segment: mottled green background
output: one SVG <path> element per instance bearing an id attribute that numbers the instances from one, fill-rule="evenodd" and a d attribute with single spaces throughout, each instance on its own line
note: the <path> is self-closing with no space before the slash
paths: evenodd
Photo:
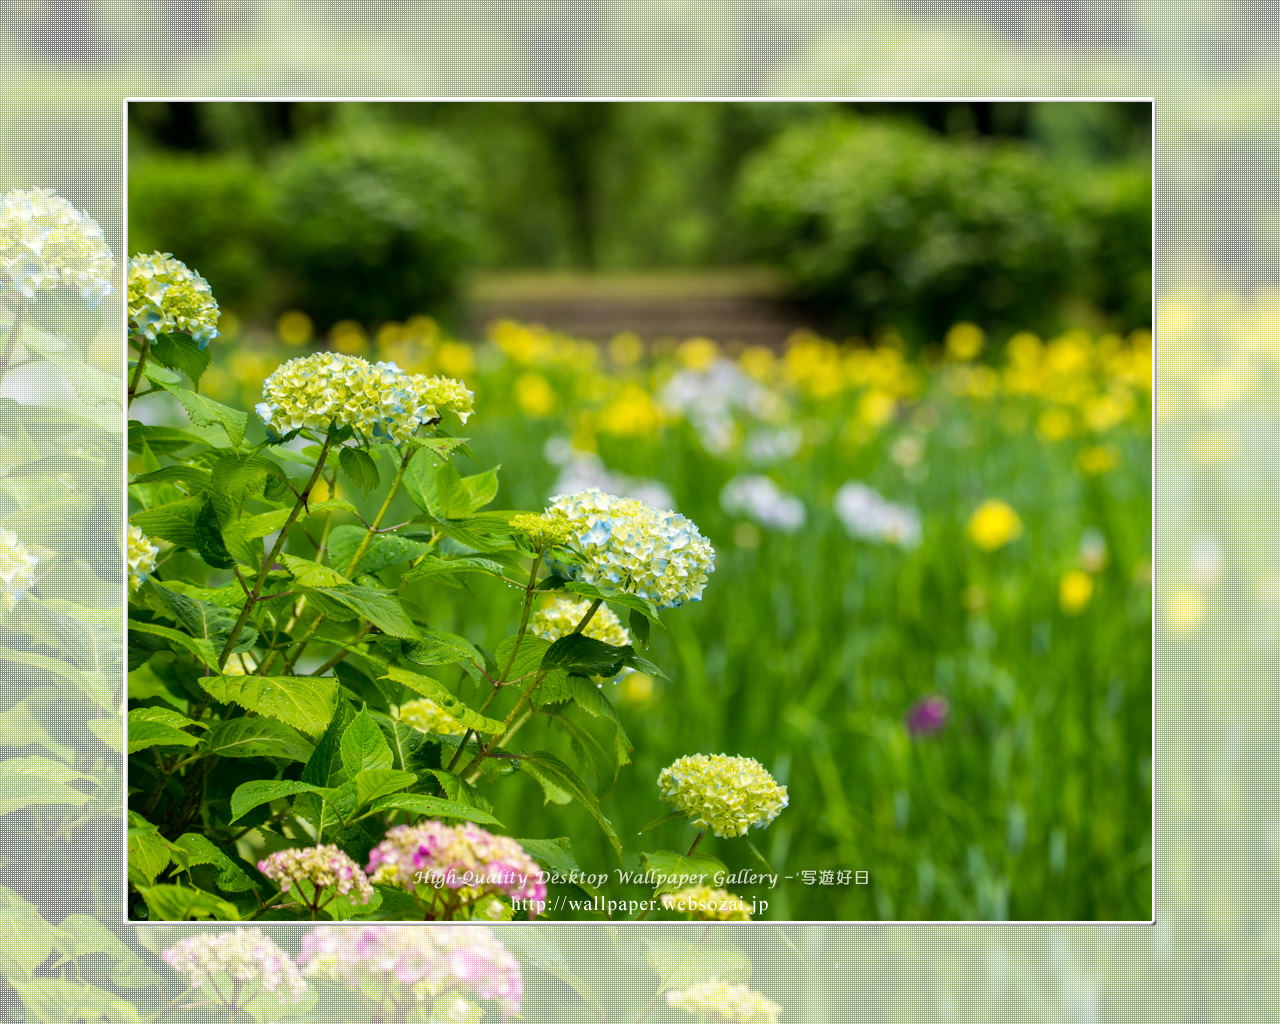
<path id="1" fill-rule="evenodd" d="M 1189 2 L 1171 11 L 1137 3 L 1057 3 L 1019 9 L 994 5 L 724 3 L 692 17 L 686 5 L 435 4 L 426 12 L 398 4 L 320 5 L 211 2 L 121 7 L 76 0 L 6 6 L 0 19 L 0 185 L 53 187 L 100 220 L 121 254 L 121 100 L 126 96 L 1009 96 L 1154 96 L 1157 102 L 1159 291 L 1178 295 L 1174 324 L 1158 313 L 1157 660 L 1158 923 L 1153 927 L 770 927 L 719 931 L 716 941 L 736 945 L 753 961 L 751 984 L 786 1007 L 785 1020 L 1274 1020 L 1279 1013 L 1280 772 L 1273 636 L 1280 591 L 1274 510 L 1280 505 L 1276 436 L 1280 307 L 1249 293 L 1277 279 L 1280 82 L 1274 68 L 1280 18 L 1265 4 Z M 0 938 L 9 949 L 61 948 L 67 960 L 63 995 L 24 1009 L 18 995 L 26 965 L 0 957 L 6 987 L 0 1020 L 76 1020 L 83 1004 L 113 1020 L 149 1019 L 162 994 L 145 972 L 163 966 L 147 951 L 173 936 L 118 926 L 122 866 L 118 799 L 95 798 L 91 805 L 44 817 L 41 835 L 0 825 L 0 884 L 30 900 L 36 911 L 6 908 Z M 569 972 L 590 982 L 615 1020 L 654 991 L 635 930 L 585 927 L 502 932 L 526 964 L 527 1019 L 555 1021 Z M 32 711 L 55 743 L 88 748 L 93 733 L 55 704 Z M 1221 571 L 1215 579 L 1197 578 L 1189 553 L 1207 535 L 1221 546 Z M 93 916 L 124 939 L 118 948 L 88 918 Z M 113 544 L 105 530 L 85 533 L 85 544 Z M 1204 298 L 1224 288 L 1243 299 Z M 298 934 L 276 929 L 287 949 Z"/>

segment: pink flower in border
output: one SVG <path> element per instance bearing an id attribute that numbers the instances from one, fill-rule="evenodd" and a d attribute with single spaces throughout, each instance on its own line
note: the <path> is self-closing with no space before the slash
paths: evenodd
<path id="1" fill-rule="evenodd" d="M 912 736 L 934 735 L 942 731 L 945 727 L 949 714 L 949 703 L 943 696 L 933 695 L 915 703 L 905 716 L 906 727 Z"/>

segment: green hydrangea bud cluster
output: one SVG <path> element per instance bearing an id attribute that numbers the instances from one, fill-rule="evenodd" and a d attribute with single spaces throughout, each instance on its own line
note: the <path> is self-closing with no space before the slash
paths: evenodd
<path id="1" fill-rule="evenodd" d="M 74 289 L 93 307 L 114 290 L 111 284 L 115 264 L 100 225 L 53 191 L 36 188 L 31 190 L 14 189 L 0 197 L 0 296 L 13 289 L 32 301 L 40 291 L 51 291 L 59 286 Z"/>
<path id="2" fill-rule="evenodd" d="M 37 556 L 31 554 L 15 533 L 6 529 L 0 528 L 0 599 L 6 612 L 11 612 L 19 601 L 35 582 L 33 571 L 39 560 Z"/>
<path id="3" fill-rule="evenodd" d="M 280 1002 L 300 1003 L 306 990 L 306 983 L 294 962 L 273 940 L 259 930 L 238 928 L 234 931 L 217 934 L 204 933 L 185 938 L 160 955 L 174 969 L 187 975 L 192 989 L 199 989 L 212 979 L 225 978 L 240 987 L 257 983 L 264 991 L 278 993 Z"/>
<path id="4" fill-rule="evenodd" d="M 331 423 L 350 427 L 369 441 L 385 441 L 397 446 L 406 443 L 422 427 L 438 420 L 445 410 L 455 413 L 464 423 L 473 409 L 473 395 L 461 382 L 448 378 L 408 374 L 392 362 L 371 363 L 361 357 L 330 352 L 320 352 L 283 363 L 264 383 L 264 400 L 255 409 L 271 431 L 278 435 L 301 429 L 325 431 Z"/>
<path id="5" fill-rule="evenodd" d="M 588 599 L 559 594 L 548 604 L 533 611 L 528 624 L 528 632 L 553 642 L 561 637 L 571 634 L 593 603 Z M 607 605 L 602 604 L 582 631 L 584 635 L 614 646 L 628 646 L 631 642 L 630 635 L 617 616 Z"/>
<path id="6" fill-rule="evenodd" d="M 599 587 L 637 594 L 660 608 L 677 607 L 684 603 L 700 600 L 709 575 L 714 569 L 714 550 L 692 522 L 678 513 L 657 510 L 637 500 L 611 496 L 594 487 L 554 498 L 548 512 L 557 508 L 568 517 L 574 543 L 585 557 L 585 564 L 562 565 L 550 560 L 555 570 Z"/>
<path id="7" fill-rule="evenodd" d="M 130 591 L 137 591 L 155 569 L 159 548 L 137 526 L 130 524 L 127 541 L 127 557 L 129 572 Z"/>
<path id="8" fill-rule="evenodd" d="M 674 892 L 662 894 L 661 901 L 665 907 L 701 920 L 712 921 L 732 921 L 745 922 L 751 919 L 750 907 L 740 898 L 732 895 L 725 890 L 703 885 L 684 887 Z"/>
<path id="9" fill-rule="evenodd" d="M 667 991 L 667 1005 L 679 1008 L 704 1020 L 710 1015 L 739 1024 L 777 1024 L 783 1008 L 745 985 L 734 985 L 714 978 L 683 990 Z"/>
<path id="10" fill-rule="evenodd" d="M 401 705 L 396 716 L 398 720 L 424 733 L 440 735 L 463 735 L 468 729 L 459 720 L 450 715 L 433 701 L 427 698 L 420 698 Z"/>
<path id="11" fill-rule="evenodd" d="M 573 535 L 566 515 L 558 509 L 549 509 L 544 513 L 539 515 L 524 513 L 513 516 L 509 524 L 515 529 L 525 533 L 533 545 L 540 549 L 567 544 Z"/>
<path id="12" fill-rule="evenodd" d="M 351 896 L 352 902 L 367 904 L 373 895 L 373 889 L 361 868 L 337 846 L 332 844 L 322 844 L 314 847 L 280 850 L 259 861 L 258 868 L 267 877 L 277 882 L 282 892 L 287 892 L 300 881 L 310 882 L 316 891 L 332 888 L 338 895 Z"/>
<path id="13" fill-rule="evenodd" d="M 661 771 L 657 782 L 663 799 L 675 809 L 688 815 L 695 827 L 712 832 L 720 838 L 733 838 L 746 834 L 751 827 L 761 828 L 770 824 L 788 803 L 787 788 L 779 785 L 762 765 L 752 758 L 697 754 L 683 757 Z"/>
<path id="14" fill-rule="evenodd" d="M 220 311 L 209 284 L 202 276 L 168 253 L 157 252 L 132 256 L 128 265 L 128 318 L 139 333 L 154 341 L 159 334 L 180 333 L 188 335 L 203 349 L 218 335 L 217 324 Z"/>

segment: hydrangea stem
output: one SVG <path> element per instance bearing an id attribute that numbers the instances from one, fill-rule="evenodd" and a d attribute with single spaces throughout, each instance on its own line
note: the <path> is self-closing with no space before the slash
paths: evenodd
<path id="1" fill-rule="evenodd" d="M 513 724 L 522 710 L 524 702 L 529 700 L 528 716 L 533 714 L 532 695 L 550 670 L 542 669 L 535 676 L 504 720 L 502 730 L 486 747 L 482 748 L 461 773 L 463 778 L 472 783 L 479 778 L 478 770 L 483 761 L 504 744 L 514 732 Z M 586 627 L 603 602 L 603 598 L 596 598 L 587 611 L 569 635 L 581 633 Z M 519 724 L 524 725 L 523 719 Z"/>
<path id="2" fill-rule="evenodd" d="M 291 528 L 306 505 L 310 493 L 322 474 L 327 456 L 333 444 L 332 435 L 327 434 L 311 476 L 299 495 L 270 552 L 264 561 L 242 611 L 230 633 L 219 658 L 218 667 L 222 669 L 233 651 L 237 640 L 258 601 L 267 577 L 283 548 Z"/>
<path id="3" fill-rule="evenodd" d="M 139 335 L 140 340 L 139 355 L 134 374 L 131 379 L 128 391 L 128 403 L 130 404 L 137 395 L 143 376 L 145 367 L 150 350 L 150 340 L 144 335 Z"/>
<path id="4" fill-rule="evenodd" d="M 397 472 L 383 502 L 352 557 L 344 573 L 349 578 L 353 574 L 370 545 L 397 494 L 406 472 L 409 463 L 417 449 L 408 448 L 401 459 Z M 304 634 L 294 643 L 290 652 L 286 657 L 282 673 L 289 675 L 326 616 L 321 612 L 312 620 Z M 344 649 L 334 656 L 328 665 L 330 669 L 344 659 L 348 651 Z"/>

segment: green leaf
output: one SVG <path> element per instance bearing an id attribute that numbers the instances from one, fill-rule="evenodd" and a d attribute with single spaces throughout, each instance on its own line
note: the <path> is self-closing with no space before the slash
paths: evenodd
<path id="1" fill-rule="evenodd" d="M 611 823 L 602 813 L 596 796 L 570 767 L 549 751 L 535 751 L 525 754 L 517 763 L 520 770 L 526 772 L 539 781 L 549 785 L 582 804 L 589 812 L 608 839 L 621 860 L 621 843 Z"/>
<path id="2" fill-rule="evenodd" d="M 742 839 L 753 859 L 756 863 L 764 872 L 772 874 L 773 870 L 767 859 L 763 855 L 747 835 L 743 834 Z"/>
<path id="3" fill-rule="evenodd" d="M 508 670 L 507 665 L 517 640 L 517 635 L 506 637 L 499 643 L 494 656 L 500 670 L 506 670 L 505 678 L 508 682 L 522 678 L 534 672 L 541 666 L 546 653 L 551 646 L 551 642 L 542 637 L 532 635 L 526 632 L 520 643 L 519 649 Z"/>
<path id="4" fill-rule="evenodd" d="M 130 826 L 127 836 L 127 857 L 130 868 L 135 869 L 151 883 L 170 864 L 171 858 L 168 846 L 156 827 L 135 812 L 130 812 L 129 817 Z"/>
<path id="5" fill-rule="evenodd" d="M 531 702 L 538 707 L 562 703 L 572 699 L 572 690 L 569 684 L 570 677 L 565 669 L 556 669 L 546 673 L 536 687 L 531 696 Z"/>
<path id="6" fill-rule="evenodd" d="M 615 767 L 614 778 L 618 768 L 631 763 L 631 758 L 634 748 L 625 732 L 623 725 L 612 703 L 602 689 L 590 680 L 578 675 L 570 675 L 567 680 L 574 702 L 583 710 L 594 717 L 608 720 L 613 727 L 615 739 L 614 748 Z"/>
<path id="7" fill-rule="evenodd" d="M 708 883 L 720 872 L 727 876 L 728 870 L 720 860 L 711 855 L 699 852 L 685 854 L 668 851 L 658 851 L 650 853 L 640 853 L 645 869 L 664 880 L 655 888 L 655 895 L 673 891 L 687 886 Z"/>
<path id="8" fill-rule="evenodd" d="M 174 588 L 170 583 L 148 579 L 138 591 L 138 597 L 157 612 L 173 620 L 195 638 L 207 640 L 220 651 L 235 622 L 237 616 L 226 607 L 195 598 Z M 257 632 L 245 627 L 237 639 L 234 651 L 241 652 L 252 647 L 257 640 Z"/>
<path id="9" fill-rule="evenodd" d="M 634 594 L 605 590 L 586 583 L 571 580 L 564 583 L 564 590 L 594 599 L 602 598 L 612 604 L 620 606 L 642 615 L 652 624 L 661 626 L 657 609 L 651 602 Z"/>
<path id="10" fill-rule="evenodd" d="M 316 747 L 294 729 L 271 718 L 255 717 L 242 717 L 224 720 L 214 729 L 201 749 L 200 753 L 228 757 L 275 757 L 306 763 L 313 753 Z"/>
<path id="11" fill-rule="evenodd" d="M 178 452 L 195 445 L 206 445 L 204 439 L 185 430 L 164 426 L 152 426 L 137 420 L 130 420 L 128 426 L 130 451 L 140 454 L 146 449 L 157 455 L 174 455 Z"/>
<path id="12" fill-rule="evenodd" d="M 633 646 L 637 646 L 641 649 L 647 649 L 649 644 L 651 620 L 643 613 L 632 607 L 629 611 L 628 622 L 629 632 L 633 642 Z"/>
<path id="13" fill-rule="evenodd" d="M 453 818 L 470 821 L 478 824 L 502 827 L 502 823 L 491 814 L 479 807 L 466 805 L 449 800 L 420 794 L 397 794 L 389 796 L 384 796 L 374 801 L 371 810 L 381 813 L 398 810 L 434 818 Z"/>
<path id="14" fill-rule="evenodd" d="M 201 377 L 211 364 L 212 358 L 209 349 L 201 350 L 197 342 L 188 335 L 179 333 L 158 334 L 151 342 L 150 355 L 164 366 L 182 373 L 188 377 L 197 390 Z"/>
<path id="15" fill-rule="evenodd" d="M 176 397 L 183 406 L 192 422 L 199 426 L 221 426 L 227 435 L 233 447 L 238 447 L 243 440 L 248 420 L 248 414 L 214 401 L 187 389 L 168 384 L 160 384 Z"/>
<path id="16" fill-rule="evenodd" d="M 31 806 L 61 807 L 82 807 L 90 801 L 89 795 L 62 783 L 24 775 L 14 775 L 0 770 L 0 816 Z"/>
<path id="17" fill-rule="evenodd" d="M 683 989 L 713 979 L 742 984 L 750 979 L 752 965 L 747 955 L 737 948 L 676 939 L 655 937 L 641 939 L 646 947 L 646 958 L 650 966 L 661 979 L 661 990 Z"/>
<path id="18" fill-rule="evenodd" d="M 362 806 L 381 797 L 396 793 L 416 783 L 417 777 L 414 773 L 388 768 L 363 769 L 355 774 L 350 784 L 354 785 L 356 805 Z"/>
<path id="19" fill-rule="evenodd" d="M 494 552 L 512 549 L 512 531 L 507 513 L 486 512 L 454 520 L 429 514 L 412 517 L 409 524 L 424 524 L 475 552 Z"/>
<path id="20" fill-rule="evenodd" d="M 549 715 L 563 731 L 568 734 L 571 745 L 581 764 L 588 770 L 595 781 L 598 789 L 607 789 L 616 779 L 616 772 L 613 755 L 605 750 L 598 740 L 577 723 L 562 715 Z"/>
<path id="21" fill-rule="evenodd" d="M 255 808 L 272 801 L 303 793 L 314 793 L 324 797 L 331 797 L 334 791 L 330 789 L 295 780 L 254 780 L 241 785 L 233 792 L 230 803 L 233 823 Z"/>
<path id="22" fill-rule="evenodd" d="M 549 839 L 520 839 L 516 840 L 526 852 L 551 873 L 566 877 L 574 875 L 581 876 L 585 873 L 577 862 L 569 839 L 564 837 Z M 600 891 L 585 881 L 580 880 L 572 883 L 590 895 L 595 895 Z"/>
<path id="23" fill-rule="evenodd" d="M 470 497 L 470 507 L 467 512 L 473 512 L 477 511 L 494 500 L 498 492 L 498 471 L 501 467 L 495 466 L 478 474 L 463 478 L 462 482 Z"/>
<path id="24" fill-rule="evenodd" d="M 302 781 L 325 787 L 335 780 L 335 775 L 342 770 L 340 751 L 341 738 L 355 714 L 348 701 L 339 701 L 337 709 L 312 756 L 307 762 L 301 774 Z"/>
<path id="25" fill-rule="evenodd" d="M 304 586 L 323 587 L 352 586 L 351 581 L 333 569 L 314 561 L 296 556 L 285 554 L 280 557 L 280 561 L 285 565 L 298 584 Z"/>
<path id="26" fill-rule="evenodd" d="M 380 484 L 380 476 L 376 464 L 370 455 L 361 448 L 341 447 L 339 451 L 340 468 L 346 477 L 366 495 Z"/>
<path id="27" fill-rule="evenodd" d="M 391 534 L 378 534 L 373 537 L 352 575 L 377 572 L 394 565 L 402 564 L 427 553 L 432 549 L 430 544 Z M 344 525 L 333 529 L 330 534 L 328 548 L 330 561 L 345 572 L 368 531 L 364 526 Z"/>
<path id="28" fill-rule="evenodd" d="M 91 1021 L 95 1024 L 140 1024 L 141 1018 L 133 1004 L 127 999 L 82 981 L 71 981 L 41 977 L 26 982 L 10 977 L 8 981 L 20 999 L 25 1010 L 25 1020 L 30 1024 L 67 1024 L 80 1021 Z"/>
<path id="29" fill-rule="evenodd" d="M 430 512 L 445 519 L 462 519 L 472 512 L 471 495 L 452 462 L 446 462 L 437 467 L 435 475 L 435 503 Z"/>
<path id="30" fill-rule="evenodd" d="M 392 592 L 369 587 L 353 586 L 300 587 L 310 593 L 315 594 L 346 607 L 391 636 L 416 640 L 421 634 L 409 618 L 396 595 Z"/>
<path id="31" fill-rule="evenodd" d="M 152 623 L 130 619 L 128 625 L 131 633 L 141 633 L 161 637 L 189 651 L 204 665 L 217 670 L 218 653 L 210 641 L 190 636 L 182 632 Z"/>
<path id="32" fill-rule="evenodd" d="M 340 746 L 340 752 L 343 764 L 348 776 L 353 777 L 365 769 L 390 769 L 393 762 L 391 750 L 381 730 L 366 708 L 359 712 L 343 734 Z"/>
<path id="33" fill-rule="evenodd" d="M 129 521 L 152 539 L 162 539 L 180 547 L 194 549 L 198 545 L 197 521 L 205 506 L 204 497 L 199 495 L 132 514 Z"/>
<path id="34" fill-rule="evenodd" d="M 547 651 L 542 662 L 542 668 L 562 668 L 571 673 L 609 678 L 617 674 L 630 660 L 635 653 L 630 646 L 616 647 L 579 633 L 563 636 L 556 640 Z"/>
<path id="35" fill-rule="evenodd" d="M 137 887 L 147 906 L 150 921 L 182 921 L 209 918 L 217 920 L 240 920 L 240 914 L 234 905 L 201 889 L 175 885 L 157 885 L 148 887 Z"/>
<path id="36" fill-rule="evenodd" d="M 501 578 L 504 574 L 504 567 L 494 560 L 476 557 L 461 557 L 449 559 L 427 555 L 412 569 L 403 576 L 405 582 L 445 575 L 453 575 L 467 573 L 480 573 Z M 430 545 L 424 545 L 428 550 Z"/>
<path id="37" fill-rule="evenodd" d="M 140 717 L 140 711 L 132 711 L 129 716 L 127 736 L 129 753 L 156 746 L 174 745 L 195 746 L 200 742 L 199 737 L 191 735 L 161 721 Z M 151 709 L 140 709 L 143 713 Z"/>
<path id="38" fill-rule="evenodd" d="M 199 683 L 214 698 L 224 703 L 234 703 L 249 710 L 279 720 L 313 737 L 323 733 L 332 717 L 338 696 L 338 680 L 328 677 L 270 676 L 211 676 L 199 678 Z"/>
<path id="39" fill-rule="evenodd" d="M 216 884 L 226 892 L 244 892 L 256 889 L 256 885 L 248 875 L 222 850 L 217 847 L 206 837 L 197 833 L 185 833 L 175 840 L 173 845 L 184 851 L 187 856 L 189 865 L 210 865 L 219 869 L 215 879 Z"/>
<path id="40" fill-rule="evenodd" d="M 251 540 L 266 536 L 280 530 L 288 520 L 292 508 L 283 508 L 242 519 L 228 525 L 225 530 L 229 544 L 232 536 L 240 540 Z M 349 502 L 343 499 L 328 499 L 324 501 L 309 503 L 309 512 L 306 507 L 299 513 L 298 521 L 322 512 L 341 510 L 355 513 L 355 507 Z"/>
<path id="41" fill-rule="evenodd" d="M 495 735 L 504 730 L 501 721 L 485 717 L 474 711 L 436 680 L 397 666 L 388 666 L 386 675 L 382 677 L 395 681 L 429 698 L 447 714 L 463 726 L 484 734 Z"/>
<path id="42" fill-rule="evenodd" d="M 463 806 L 479 808 L 481 810 L 492 813 L 494 809 L 492 804 L 477 790 L 456 774 L 442 769 L 429 769 L 430 773 L 440 782 L 442 788 L 448 799 Z"/>
<path id="43" fill-rule="evenodd" d="M 438 630 L 426 630 L 417 642 L 400 645 L 396 653 L 401 657 L 416 664 L 429 667 L 433 666 L 465 662 L 478 665 L 483 663 L 483 659 L 473 645 L 460 635 Z"/>
<path id="44" fill-rule="evenodd" d="M 104 956 L 112 962 L 108 978 L 113 984 L 121 987 L 144 988 L 163 984 L 163 979 L 149 968 L 139 955 L 122 942 L 118 936 L 98 919 L 86 914 L 73 914 L 61 919 L 58 928 L 70 939 L 61 944 L 60 952 L 67 959 L 79 959 L 91 956 Z"/>
<path id="45" fill-rule="evenodd" d="M 678 820 L 687 820 L 688 816 L 686 812 L 680 811 L 673 811 L 653 819 L 640 828 L 636 835 L 642 835 L 664 824 Z"/>

